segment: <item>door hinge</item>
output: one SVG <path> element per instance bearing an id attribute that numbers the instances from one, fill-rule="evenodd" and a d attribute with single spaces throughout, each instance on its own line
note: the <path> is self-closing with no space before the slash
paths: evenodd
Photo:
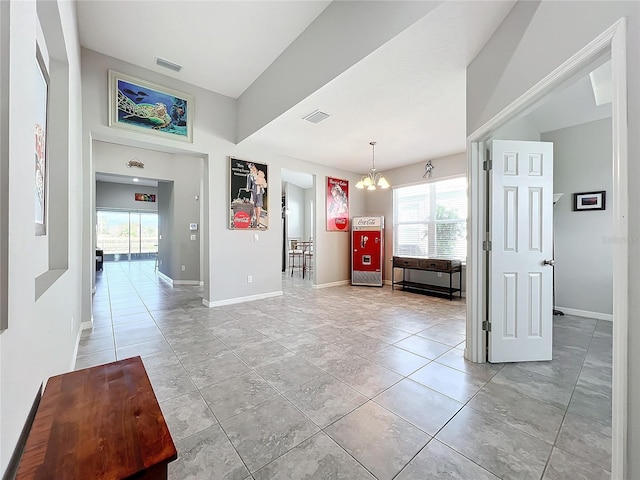
<path id="1" fill-rule="evenodd" d="M 482 330 L 485 331 L 491 332 L 491 323 L 488 321 L 483 321 L 482 324 Z"/>
<path id="2" fill-rule="evenodd" d="M 491 160 L 487 160 L 483 162 L 483 170 L 486 171 L 490 171 L 492 168 L 492 162 Z"/>
<path id="3" fill-rule="evenodd" d="M 487 240 L 484 240 L 482 246 L 484 251 L 491 251 L 492 247 L 492 242 Z"/>

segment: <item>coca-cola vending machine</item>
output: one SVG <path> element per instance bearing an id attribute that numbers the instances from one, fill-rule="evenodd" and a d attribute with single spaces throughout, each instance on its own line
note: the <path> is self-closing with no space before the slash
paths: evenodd
<path id="1" fill-rule="evenodd" d="M 384 244 L 384 217 L 380 216 L 360 216 L 352 218 L 352 268 L 351 285 L 383 286 Z"/>

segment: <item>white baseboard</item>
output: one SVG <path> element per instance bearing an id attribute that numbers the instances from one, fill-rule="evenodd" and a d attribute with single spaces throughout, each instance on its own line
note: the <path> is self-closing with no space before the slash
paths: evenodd
<path id="1" fill-rule="evenodd" d="M 82 328 L 82 327 L 78 330 L 75 344 L 74 351 L 72 357 L 71 365 L 70 367 L 70 371 L 73 371 L 75 368 L 76 361 L 79 348 L 79 344 L 81 336 Z"/>
<path id="2" fill-rule="evenodd" d="M 314 289 L 320 289 L 334 287 L 339 286 L 350 285 L 350 280 L 343 280 L 341 281 L 328 283 L 312 285 Z"/>
<path id="3" fill-rule="evenodd" d="M 173 280 L 173 285 L 191 285 L 198 286 L 201 284 L 199 280 Z"/>
<path id="4" fill-rule="evenodd" d="M 283 291 L 278 291 L 274 292 L 270 292 L 268 293 L 234 298 L 217 301 L 210 302 L 205 299 L 204 298 L 202 302 L 204 306 L 210 308 L 241 303 L 281 296 L 283 295 Z"/>
<path id="5" fill-rule="evenodd" d="M 172 278 L 169 277 L 163 273 L 158 270 L 157 272 L 157 276 L 163 280 L 169 283 L 173 286 L 174 282 Z"/>
<path id="6" fill-rule="evenodd" d="M 555 309 L 561 311 L 566 314 L 582 317 L 591 318 L 601 320 L 609 321 L 613 321 L 613 315 L 611 314 L 596 312 L 587 311 L 565 307 L 560 306 L 556 306 Z"/>
<path id="7" fill-rule="evenodd" d="M 80 330 L 84 330 L 91 329 L 93 326 L 94 322 L 93 315 L 91 315 L 90 320 L 85 322 L 82 322 L 80 328 Z"/>
<path id="8" fill-rule="evenodd" d="M 160 278 L 166 281 L 172 285 L 172 286 L 177 285 L 190 285 L 199 286 L 204 284 L 204 282 L 199 280 L 175 280 L 169 277 L 163 273 L 159 271 L 158 270 L 157 274 Z"/>

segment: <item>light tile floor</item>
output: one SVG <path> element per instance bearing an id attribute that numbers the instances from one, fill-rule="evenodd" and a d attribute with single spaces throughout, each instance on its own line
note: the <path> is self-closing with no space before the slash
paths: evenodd
<path id="1" fill-rule="evenodd" d="M 355 287 L 311 288 L 308 280 L 283 275 L 284 296 L 208 310 L 201 303 L 202 287 L 172 287 L 155 276 L 154 262 L 104 263 L 104 271 L 98 273 L 93 330 L 82 332 L 76 369 L 137 355 L 141 355 L 178 449 L 179 459 L 170 465 L 170 479 L 338 479 L 421 480 L 438 479 L 590 480 L 610 478 L 612 328 L 608 322 L 569 316 L 554 317 L 554 361 L 501 365 L 467 363 L 464 359 L 465 303 L 383 288 Z"/>

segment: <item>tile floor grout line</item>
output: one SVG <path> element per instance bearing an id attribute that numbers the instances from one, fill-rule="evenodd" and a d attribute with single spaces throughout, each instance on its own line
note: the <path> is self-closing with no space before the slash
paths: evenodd
<path id="1" fill-rule="evenodd" d="M 435 438 L 440 442 L 436 437 L 451 421 L 459 415 L 462 410 L 468 406 L 475 411 L 469 404 L 479 393 L 485 389 L 488 384 L 497 385 L 493 380 L 502 370 L 504 366 L 491 374 L 490 378 L 479 377 L 456 368 L 442 363 L 438 360 L 445 355 L 457 348 L 457 346 L 443 345 L 448 347 L 448 350 L 438 355 L 433 359 L 420 356 L 428 362 L 423 366 L 406 375 L 388 368 L 371 359 L 370 356 L 383 349 L 393 346 L 399 348 L 396 344 L 408 338 L 415 337 L 422 338 L 431 342 L 442 343 L 437 340 L 420 336 L 419 334 L 431 328 L 444 324 L 444 320 L 415 333 L 406 332 L 408 336 L 393 343 L 389 343 L 385 340 L 371 336 L 366 331 L 367 328 L 391 328 L 403 332 L 402 330 L 396 328 L 390 324 L 394 318 L 405 318 L 409 320 L 420 316 L 419 310 L 421 306 L 414 302 L 410 302 L 406 310 L 404 310 L 402 316 L 395 313 L 398 309 L 386 311 L 370 321 L 368 327 L 366 322 L 367 316 L 358 316 L 356 326 L 351 328 L 349 334 L 355 338 L 361 336 L 371 338 L 371 342 L 387 345 L 378 350 L 375 346 L 373 351 L 369 351 L 366 347 L 364 350 L 365 354 L 352 354 L 352 359 L 342 360 L 349 362 L 356 358 L 365 360 L 382 368 L 392 372 L 400 377 L 397 381 L 382 390 L 371 397 L 364 395 L 365 399 L 365 403 L 340 416 L 340 417 L 324 428 L 318 426 L 301 410 L 292 403 L 285 395 L 289 390 L 281 392 L 277 389 L 264 377 L 256 370 L 264 365 L 256 365 L 256 367 L 251 366 L 237 354 L 235 349 L 232 348 L 219 337 L 209 330 L 207 324 L 203 323 L 204 317 L 193 316 L 190 314 L 196 310 L 189 311 L 192 307 L 195 300 L 192 295 L 186 294 L 184 298 L 189 304 L 189 309 L 183 309 L 185 315 L 206 329 L 211 332 L 212 337 L 219 341 L 230 351 L 237 357 L 254 373 L 258 376 L 277 392 L 277 395 L 266 401 L 279 397 L 282 397 L 314 425 L 324 432 L 325 429 L 349 415 L 362 406 L 371 402 L 390 412 L 409 424 L 423 432 L 431 438 L 427 443 L 413 458 L 406 462 L 402 468 L 394 476 L 394 478 L 407 468 L 418 454 Z M 482 381 L 482 386 L 471 398 L 467 400 L 459 410 L 432 436 L 425 432 L 410 421 L 399 415 L 392 412 L 381 405 L 374 399 L 406 379 L 416 381 L 409 377 L 422 368 L 435 362 L 439 365 L 456 371 Z M 146 295 L 140 294 L 144 287 L 136 288 L 133 282 L 127 276 L 125 270 L 122 265 L 118 265 L 119 270 L 116 274 L 118 279 L 128 281 L 130 285 L 133 285 L 137 295 L 144 305 L 148 313 L 151 317 L 156 327 L 169 347 L 181 366 L 186 372 L 191 382 L 197 391 L 201 400 L 205 402 L 208 410 L 220 426 L 221 423 L 211 408 L 202 395 L 201 389 L 196 386 L 189 372 L 181 359 L 177 355 L 173 345 L 169 341 L 167 335 L 149 309 L 145 300 Z M 312 296 L 306 295 L 301 289 L 298 293 L 302 296 L 299 298 L 319 298 L 327 301 L 318 302 L 314 302 L 314 306 L 305 311 L 301 311 L 304 317 L 316 315 L 321 322 L 318 323 L 321 328 L 324 322 L 331 323 L 332 316 L 318 315 L 317 309 L 327 308 L 329 304 L 333 305 L 332 299 L 341 298 L 346 292 L 348 300 L 340 301 L 340 305 L 349 303 L 354 295 L 348 292 L 352 289 L 339 287 L 340 291 L 336 289 L 336 293 L 330 296 L 322 297 L 314 291 Z M 320 367 L 312 363 L 306 358 L 278 341 L 280 339 L 277 327 L 279 324 L 274 325 L 275 330 L 268 331 L 266 334 L 258 330 L 255 323 L 250 324 L 245 322 L 247 316 L 237 315 L 235 317 L 237 321 L 263 336 L 269 341 L 274 342 L 285 349 L 288 352 L 309 363 L 337 381 L 353 390 L 358 391 L 333 374 L 324 369 L 327 367 Z M 580 376 L 585 365 L 584 364 L 589 353 L 589 349 L 596 338 L 600 338 L 600 336 L 596 337 L 597 327 L 597 321 L 593 329 L 589 343 L 589 346 L 582 357 L 582 362 L 580 366 L 580 371 L 573 386 L 569 402 L 563 410 L 564 411 L 563 418 L 551 448 L 551 452 L 547 458 L 542 474 L 543 477 L 550 462 L 550 457 L 554 448 L 560 448 L 555 445 L 558 439 L 568 412 L 570 404 L 575 393 Z M 274 315 L 270 315 L 269 311 L 276 313 L 279 307 L 278 306 L 281 302 L 269 302 L 270 310 L 264 310 L 268 317 L 278 322 L 283 322 L 295 329 L 300 329 L 295 334 L 302 332 L 308 332 L 313 336 L 313 330 L 320 327 L 311 327 L 311 322 L 302 324 L 299 322 L 290 323 L 286 321 L 292 317 Z M 109 276 L 105 275 L 107 291 L 109 296 L 110 320 L 110 324 L 114 349 L 114 354 L 117 359 L 117 353 L 115 328 L 111 299 L 112 295 L 116 294 L 116 290 L 110 289 L 109 280 Z M 148 276 L 140 265 L 134 269 L 129 266 L 129 274 L 135 275 L 139 274 Z M 182 299 L 182 294 L 190 290 L 189 289 L 176 289 L 177 296 L 173 297 L 178 305 Z M 253 478 L 253 473 L 249 470 L 225 432 L 225 436 L 227 440 L 232 446 L 245 467 L 250 474 L 249 478 Z M 323 341 L 342 349 L 346 347 L 334 343 L 326 338 L 318 337 Z M 376 292 L 376 296 L 367 295 L 368 300 L 376 301 L 376 299 L 384 297 Z M 510 386 L 500 385 L 500 387 L 513 391 L 520 395 L 524 395 Z M 543 404 L 553 405 L 542 400 L 525 395 L 525 396 Z M 234 317 L 234 309 L 224 310 L 220 310 L 233 317 Z M 438 311 L 427 313 L 430 321 L 432 316 L 438 316 Z M 442 395 L 442 393 L 426 385 L 416 382 L 419 384 Z M 364 468 L 368 471 L 364 465 L 358 461 L 347 452 L 347 454 L 357 462 L 357 464 Z M 579 414 L 575 414 L 590 421 L 602 423 L 596 420 L 587 417 L 583 417 Z M 515 429 L 533 438 L 539 439 L 535 436 L 521 430 Z M 458 452 L 462 457 L 466 458 L 475 465 L 479 465 L 471 460 L 460 452 Z M 284 360 L 281 358 L 269 362 L 268 365 Z M 592 390 L 587 387 L 582 387 L 586 390 L 596 393 L 601 393 L 596 390 Z M 293 388 L 300 388 L 301 386 L 314 381 L 314 379 Z M 354 348 L 358 348 L 359 342 L 354 339 Z M 283 455 L 279 455 L 268 463 L 275 461 Z M 239 349 L 243 348 L 251 344 L 245 344 L 237 348 Z M 451 320 L 455 320 L 458 314 L 451 316 Z M 297 445 L 290 448 L 287 452 L 291 451 L 297 447 Z M 339 327 L 339 324 L 334 323 L 332 328 Z M 415 355 L 417 355 L 409 350 L 401 349 Z M 250 408 L 254 408 L 265 402 L 262 402 Z M 495 420 L 503 424 L 508 425 L 500 420 Z M 488 471 L 487 468 L 480 466 L 483 470 Z M 338 305 L 335 310 L 339 310 L 340 306 Z M 543 372 L 538 374 L 546 376 Z M 118 275 L 121 271 L 124 275 Z M 235 312 L 240 312 L 236 308 Z M 270 325 L 273 320 L 269 320 Z M 365 343 L 370 341 L 365 339 Z M 550 375 L 551 379 L 555 377 Z M 309 438 L 318 434 L 316 433 Z M 339 444 L 338 446 L 344 450 Z M 252 309 L 255 306 L 251 305 Z M 283 291 L 285 289 L 283 284 Z"/>

